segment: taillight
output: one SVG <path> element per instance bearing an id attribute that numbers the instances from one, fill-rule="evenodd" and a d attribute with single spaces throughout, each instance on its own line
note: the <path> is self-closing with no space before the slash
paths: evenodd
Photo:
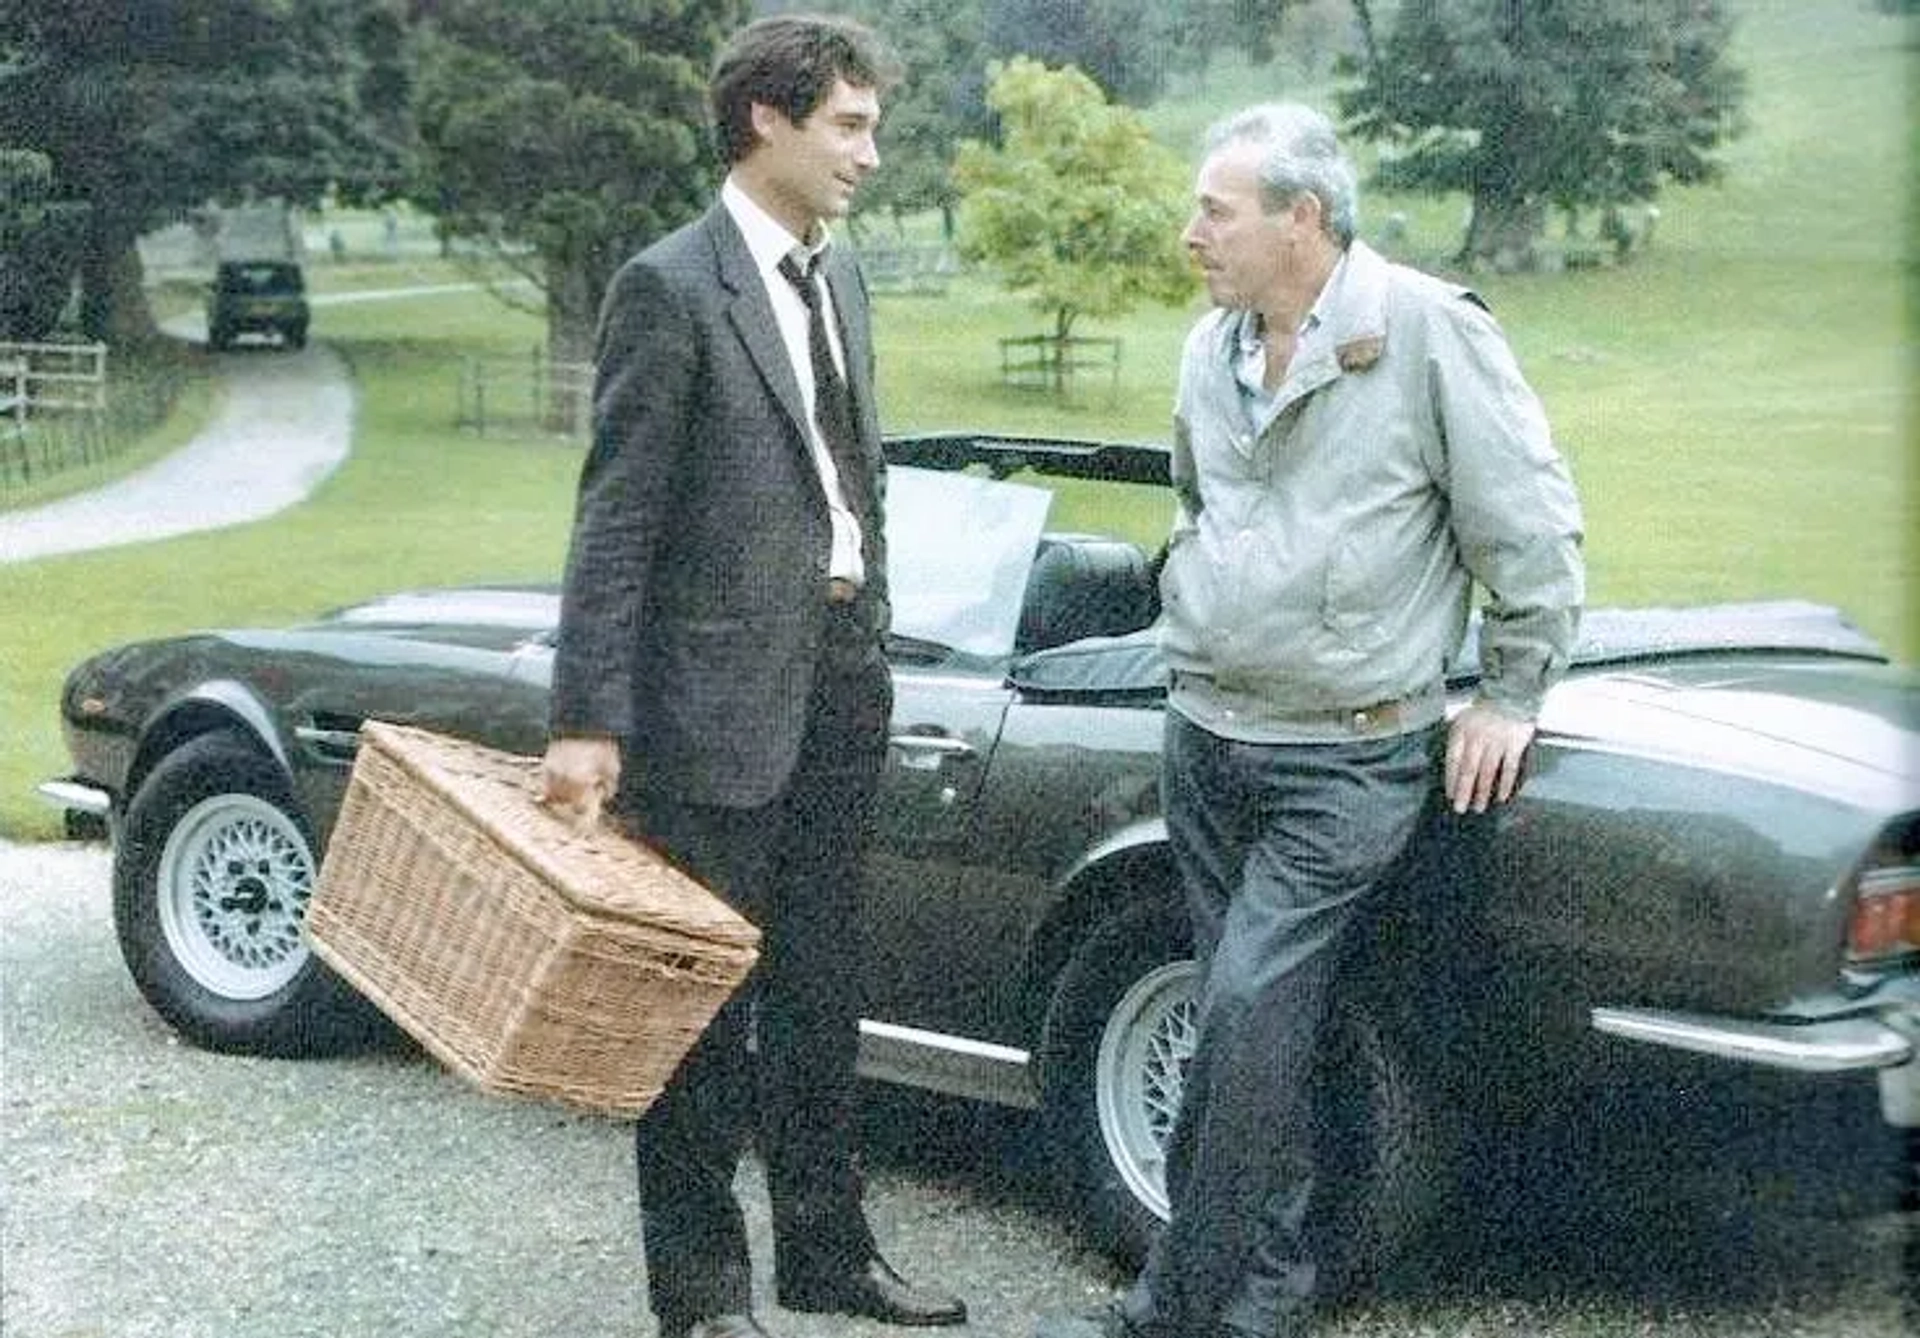
<path id="1" fill-rule="evenodd" d="M 1882 864 L 1864 869 L 1857 879 L 1855 901 L 1849 925 L 1847 943 L 1849 964 L 1857 966 L 1879 965 L 1909 955 L 1920 954 L 1920 866 L 1907 857 L 1906 862 Z"/>

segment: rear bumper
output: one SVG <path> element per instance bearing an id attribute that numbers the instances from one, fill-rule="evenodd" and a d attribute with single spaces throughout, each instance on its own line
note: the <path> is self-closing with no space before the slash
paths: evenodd
<path id="1" fill-rule="evenodd" d="M 1882 1113 L 1889 1124 L 1908 1129 L 1920 1128 L 1920 1001 L 1900 997 L 1864 1011 L 1803 1021 L 1760 1021 L 1663 1010 L 1600 1006 L 1591 1010 L 1592 1025 L 1600 1032 L 1632 1040 L 1747 1063 L 1811 1074 L 1875 1071 L 1879 1085 Z"/>

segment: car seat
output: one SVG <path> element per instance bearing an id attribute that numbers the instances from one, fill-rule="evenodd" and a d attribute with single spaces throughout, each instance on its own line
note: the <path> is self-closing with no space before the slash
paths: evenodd
<path id="1" fill-rule="evenodd" d="M 1100 536 L 1072 534 L 1043 535 L 1028 579 L 1015 649 L 1026 654 L 1090 637 L 1118 636 L 1147 627 L 1158 614 L 1158 591 L 1144 550 L 1129 542 Z"/>

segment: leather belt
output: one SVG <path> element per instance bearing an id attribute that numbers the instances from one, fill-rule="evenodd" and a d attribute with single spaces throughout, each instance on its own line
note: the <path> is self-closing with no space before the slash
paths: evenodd
<path id="1" fill-rule="evenodd" d="M 827 582 L 826 602 L 830 605 L 849 605 L 856 601 L 861 591 L 860 585 L 846 578 L 832 577 Z"/>
<path id="2" fill-rule="evenodd" d="M 1261 723 L 1282 729 L 1299 730 L 1306 733 L 1374 737 L 1404 732 L 1432 711 L 1441 694 L 1435 689 L 1427 689 L 1401 698 L 1373 703 L 1365 706 L 1301 711 L 1263 707 L 1252 713 Z M 1184 670 L 1171 670 L 1170 683 L 1177 689 L 1183 680 L 1229 693 L 1249 693 L 1257 691 L 1254 683 Z"/>

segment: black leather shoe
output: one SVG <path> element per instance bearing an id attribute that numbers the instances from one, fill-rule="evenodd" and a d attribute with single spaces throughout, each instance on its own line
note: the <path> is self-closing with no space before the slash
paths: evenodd
<path id="1" fill-rule="evenodd" d="M 716 1315 L 696 1322 L 689 1327 L 670 1332 L 663 1331 L 663 1338 L 773 1338 L 749 1313 Z"/>
<path id="2" fill-rule="evenodd" d="M 957 1325 L 966 1322 L 967 1308 L 959 1299 L 915 1288 L 876 1253 L 858 1270 L 836 1276 L 781 1279 L 777 1285 L 778 1302 L 785 1308 L 800 1312 L 849 1314 L 900 1326 L 925 1327 Z"/>

